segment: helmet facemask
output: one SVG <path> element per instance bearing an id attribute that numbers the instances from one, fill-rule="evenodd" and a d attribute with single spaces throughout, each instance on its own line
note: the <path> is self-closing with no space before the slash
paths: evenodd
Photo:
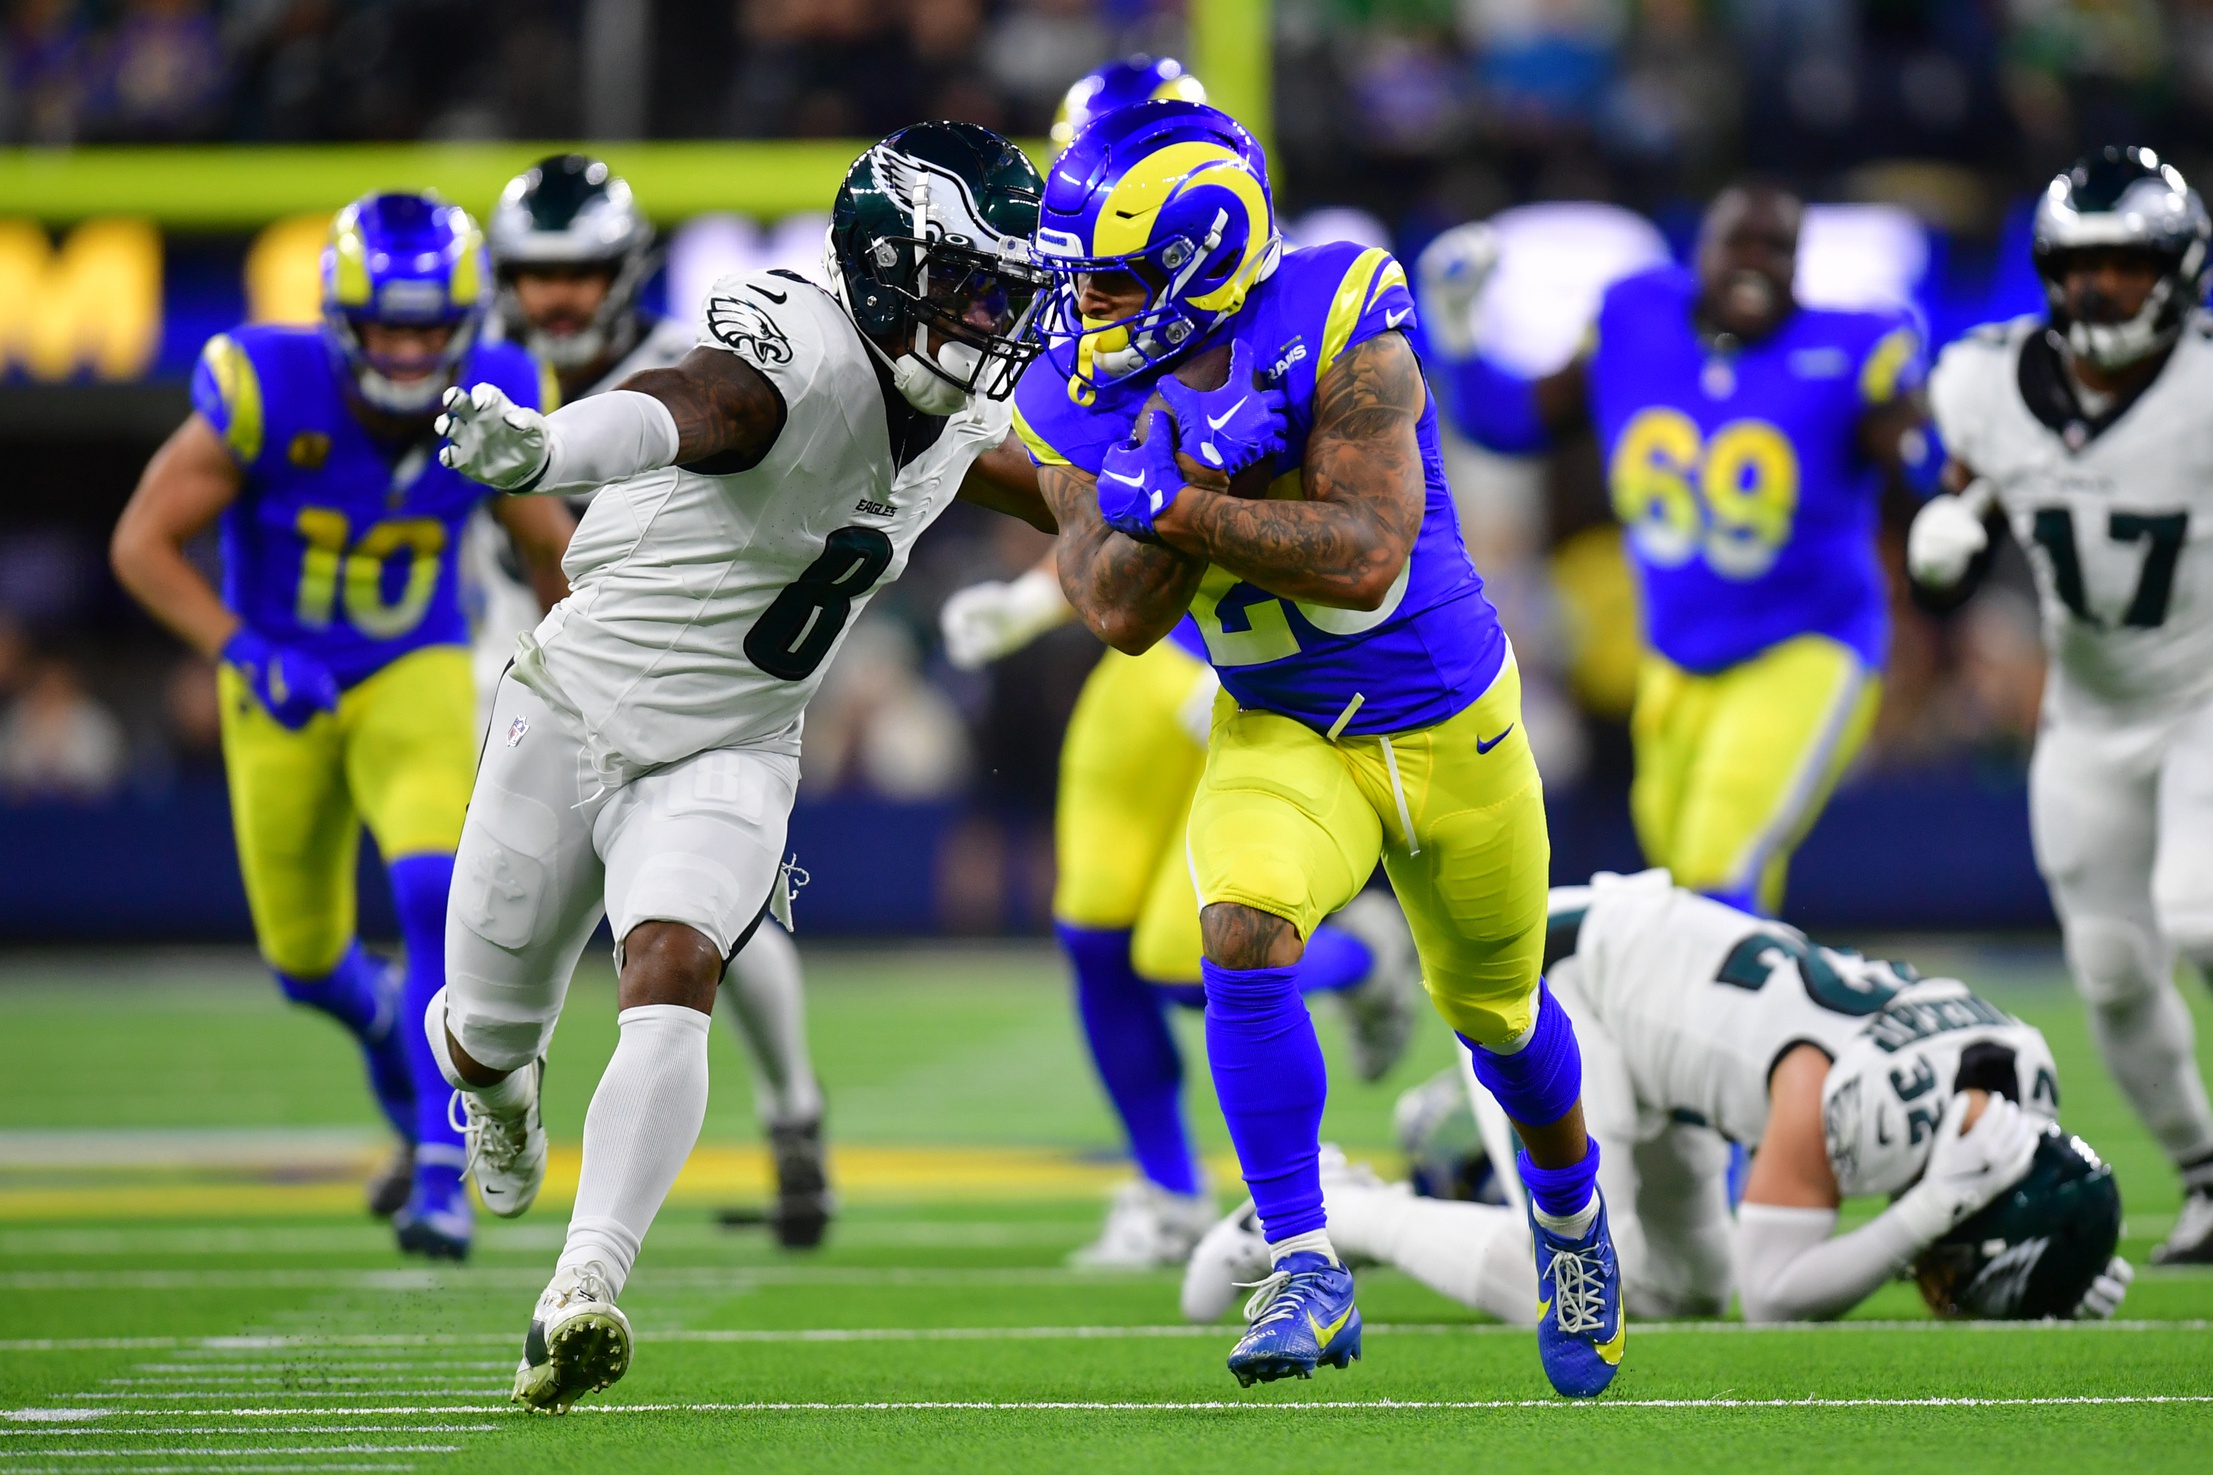
<path id="1" fill-rule="evenodd" d="M 2206 255 L 2204 242 L 2193 242 L 2180 259 L 2148 250 L 2136 253 L 2154 257 L 2161 263 L 2160 275 L 2138 309 L 2126 318 L 2097 311 L 2112 304 L 2093 286 L 2086 302 L 2071 302 L 2066 284 L 2068 273 L 2087 252 L 2054 252 L 2041 265 L 2052 320 L 2074 358 L 2104 370 L 2121 370 L 2165 350 L 2176 340 L 2195 301 L 2182 285 L 2198 281 Z"/>
<path id="2" fill-rule="evenodd" d="M 541 264 L 527 261 L 500 264 L 497 305 L 505 335 L 558 371 L 571 371 L 622 355 L 635 345 L 642 333 L 636 301 L 638 293 L 657 262 L 657 253 L 640 253 L 634 256 L 597 262 L 543 264 L 600 269 L 607 277 L 608 287 L 600 303 L 583 327 L 568 333 L 550 332 L 527 316 L 515 286 L 515 277 Z"/>
<path id="3" fill-rule="evenodd" d="M 360 317 L 342 312 L 328 314 L 325 322 L 352 371 L 352 381 L 363 402 L 375 410 L 398 416 L 425 416 L 436 410 L 446 389 L 456 383 L 459 366 L 475 340 L 476 317 L 418 322 Z M 446 344 L 433 361 L 430 372 L 414 377 L 400 377 L 404 372 L 421 368 L 423 360 L 396 360 L 369 350 L 360 331 L 364 323 L 373 321 L 399 327 L 430 327 L 442 321 L 450 329 Z"/>

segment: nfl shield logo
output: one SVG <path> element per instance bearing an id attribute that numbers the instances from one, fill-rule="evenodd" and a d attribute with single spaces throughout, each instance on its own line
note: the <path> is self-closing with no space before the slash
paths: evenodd
<path id="1" fill-rule="evenodd" d="M 511 748 L 517 747 L 528 730 L 528 724 L 525 718 L 518 716 L 513 720 L 506 734 L 506 745 Z"/>

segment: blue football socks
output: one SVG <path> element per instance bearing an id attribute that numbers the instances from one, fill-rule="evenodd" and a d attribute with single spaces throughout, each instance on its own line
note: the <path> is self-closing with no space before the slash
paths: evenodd
<path id="1" fill-rule="evenodd" d="M 1581 1078 L 1580 1053 L 1569 1017 L 1540 978 L 1538 1008 L 1529 1036 L 1512 1053 L 1498 1053 L 1462 1036 L 1472 1055 L 1475 1073 L 1513 1122 L 1543 1127 L 1559 1120 L 1579 1101 Z"/>
<path id="2" fill-rule="evenodd" d="M 1313 1025 L 1297 986 L 1297 968 L 1229 969 L 1208 961 L 1201 965 L 1207 995 L 1206 1036 L 1209 1061 L 1219 1101 L 1265 1236 L 1272 1242 L 1324 1228 L 1326 1223 L 1318 1164 L 1320 1124 L 1327 1091 L 1326 1068 Z"/>
<path id="3" fill-rule="evenodd" d="M 402 1028 L 405 1005 L 388 976 L 386 965 L 366 952 L 356 940 L 326 977 L 311 979 L 275 970 L 275 976 L 287 998 L 331 1016 L 346 1027 L 362 1048 L 373 1091 L 395 1131 L 410 1142 L 415 1141 L 417 1101 Z"/>
<path id="4" fill-rule="evenodd" d="M 1300 994 L 1336 992 L 1357 986 L 1369 976 L 1375 965 L 1374 952 L 1360 938 L 1340 927 L 1325 922 L 1316 926 L 1298 962 L 1294 965 Z"/>
<path id="5" fill-rule="evenodd" d="M 1086 929 L 1057 923 L 1056 933 L 1074 968 L 1079 1018 L 1096 1068 L 1127 1134 L 1133 1158 L 1146 1178 L 1174 1194 L 1198 1193 L 1201 1173 L 1190 1142 L 1182 1108 L 1182 1061 L 1158 991 L 1133 972 L 1128 929 Z"/>
<path id="6" fill-rule="evenodd" d="M 415 1086 L 416 1194 L 442 1202 L 458 1191 L 465 1155 L 461 1134 L 448 1117 L 451 1090 L 434 1059 L 424 1027 L 424 1016 L 432 997 L 443 987 L 447 896 L 451 887 L 453 856 L 445 854 L 418 854 L 388 863 L 387 869 L 401 925 L 407 968 L 399 1031 L 405 1038 L 407 1067 Z"/>

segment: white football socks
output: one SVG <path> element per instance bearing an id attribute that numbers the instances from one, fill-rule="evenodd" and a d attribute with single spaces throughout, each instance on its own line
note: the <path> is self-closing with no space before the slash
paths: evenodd
<path id="1" fill-rule="evenodd" d="M 2146 993 L 2125 1001 L 2094 1003 L 2089 1011 L 2093 1037 L 2103 1061 L 2144 1122 L 2174 1162 L 2188 1163 L 2213 1153 L 2213 1112 L 2195 1060 L 2193 1020 L 2173 982 L 2164 981 Z"/>
<path id="2" fill-rule="evenodd" d="M 584 1129 L 581 1177 L 565 1246 L 556 1268 L 573 1268 L 595 1259 L 607 1266 L 613 1292 L 619 1294 L 651 1224 L 697 1140 L 707 1106 L 710 1016 L 680 1004 L 636 1006 L 619 1012 L 620 1040 L 590 1103 Z"/>
<path id="3" fill-rule="evenodd" d="M 1269 1243 L 1269 1250 L 1272 1264 L 1280 1264 L 1282 1260 L 1293 1253 L 1308 1252 L 1323 1254 L 1334 1266 L 1343 1264 L 1333 1244 L 1327 1228 L 1311 1231 Z"/>
<path id="4" fill-rule="evenodd" d="M 1326 1195 L 1332 1239 L 1351 1259 L 1393 1266 L 1453 1300 L 1513 1323 L 1532 1324 L 1537 1293 L 1535 1266 L 1521 1217 L 1510 1209 L 1486 1204 L 1418 1197 L 1401 1185 L 1381 1186 L 1333 1185 Z"/>
<path id="5" fill-rule="evenodd" d="M 735 1016 L 740 1037 L 753 1064 L 757 1114 L 765 1127 L 810 1123 L 822 1114 L 822 1097 L 808 1051 L 801 967 L 796 946 L 779 925 L 764 920 L 747 943 L 727 965 L 719 985 Z"/>
<path id="6" fill-rule="evenodd" d="M 1599 1197 L 1595 1189 L 1584 1208 L 1573 1215 L 1553 1215 L 1532 1204 L 1532 1217 L 1543 1227 L 1555 1235 L 1577 1242 L 1589 1233 L 1598 1215 L 1600 1204 Z"/>

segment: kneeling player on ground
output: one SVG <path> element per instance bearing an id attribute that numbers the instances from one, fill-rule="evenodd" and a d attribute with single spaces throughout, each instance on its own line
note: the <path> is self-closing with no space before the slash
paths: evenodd
<path id="1" fill-rule="evenodd" d="M 1662 870 L 1554 890 L 1547 947 L 1549 984 L 1574 1017 L 1585 1060 L 1585 1112 L 1599 1142 L 1628 1308 L 1645 1317 L 1720 1315 L 1735 1290 L 1748 1321 L 1809 1320 L 1841 1315 L 1911 1264 L 1936 1308 L 1996 1317 L 2111 1316 L 2132 1273 L 2113 1253 L 2120 1212 L 2108 1169 L 2056 1126 L 2057 1078 L 2043 1037 L 1951 980 L 1922 980 L 1908 968 L 1810 944 L 1800 933 L 1674 887 Z M 1493 1205 L 1420 1198 L 1340 1163 L 1327 1181 L 1336 1242 L 1351 1255 L 1395 1265 L 1452 1297 L 1512 1321 L 1528 1320 L 1534 1299 L 1518 1217 Z M 1186 1312 L 1209 1320 L 1228 1305 L 1232 1279 L 1251 1279 L 1263 1260 L 1257 1237 L 1233 1214 L 1203 1241 L 1186 1278 Z M 1755 1149 L 1744 1201 L 1732 1227 L 1726 1185 L 1729 1140 Z M 1842 1196 L 1897 1195 L 1889 1208 L 1856 1230 L 1835 1234 Z"/>
<path id="2" fill-rule="evenodd" d="M 1041 184 L 1033 167 L 1004 138 L 968 124 L 921 124 L 888 137 L 855 162 L 837 196 L 826 248 L 834 295 L 791 273 L 747 273 L 718 281 L 704 306 L 698 346 L 679 364 L 541 417 L 493 393 L 448 397 L 448 463 L 501 488 L 547 492 L 599 489 L 566 560 L 575 591 L 526 639 L 500 692 L 457 861 L 445 990 L 426 1011 L 427 1036 L 467 1109 L 478 1190 L 496 1213 L 522 1213 L 543 1181 L 545 1142 L 537 1108 L 541 1063 L 578 957 L 604 911 L 616 936 L 621 1038 L 586 1115 L 581 1180 L 565 1247 L 533 1315 L 514 1398 L 555 1413 L 622 1376 L 630 1359 L 630 1327 L 615 1302 L 651 1223 L 698 1135 L 706 1104 L 708 1031 L 720 977 L 769 909 L 787 910 L 782 866 L 804 708 L 855 615 L 904 566 L 915 539 L 958 495 L 1050 525 L 1003 400 L 1025 358 L 1037 278 L 1028 264 Z"/>
<path id="3" fill-rule="evenodd" d="M 1435 413 L 1403 329 L 1414 313 L 1402 271 L 1386 252 L 1342 244 L 1289 252 L 1276 231 L 1261 150 L 1227 114 L 1193 103 L 1138 103 L 1093 123 L 1053 168 L 1037 234 L 1041 262 L 1059 279 L 1043 322 L 1047 354 L 1023 376 L 1016 417 L 1060 524 L 1060 582 L 1088 626 L 1124 653 L 1143 653 L 1192 614 L 1222 682 L 1186 839 L 1202 917 L 1208 1054 L 1220 1102 L 1274 1261 L 1229 1366 L 1243 1383 L 1347 1366 L 1361 1348 L 1351 1283 L 1329 1240 L 1317 1159 L 1327 1076 L 1294 969 L 1318 923 L 1363 888 L 1380 859 L 1411 924 L 1429 992 L 1523 1132 L 1541 1278 L 1555 1307 L 1537 1337 L 1547 1374 L 1564 1394 L 1595 1394 L 1610 1381 L 1624 1348 L 1616 1268 L 1580 1107 L 1578 1057 L 1569 1021 L 1540 985 L 1547 844 L 1539 778 L 1520 721 L 1518 680 L 1509 649 L 1462 544 L 1438 449 Z M 1174 377 L 1178 363 L 1228 347 L 1227 383 L 1203 393 Z"/>

